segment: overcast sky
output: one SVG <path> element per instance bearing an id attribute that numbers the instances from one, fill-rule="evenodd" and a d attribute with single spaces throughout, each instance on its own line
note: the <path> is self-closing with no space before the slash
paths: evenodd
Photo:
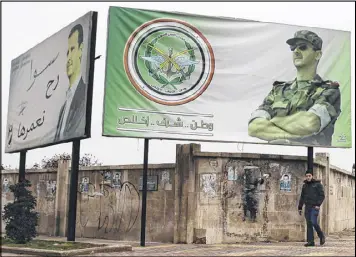
<path id="1" fill-rule="evenodd" d="M 351 57 L 352 63 L 352 118 L 355 114 L 355 83 L 354 79 L 355 71 L 355 10 L 353 2 L 344 3 L 263 3 L 259 2 L 249 3 L 236 2 L 232 3 L 180 3 L 158 2 L 153 3 L 139 2 L 126 3 L 122 2 L 114 3 L 11 3 L 7 2 L 2 4 L 1 22 L 2 26 L 2 52 L 1 56 L 2 66 L 2 90 L 1 94 L 2 102 L 2 142 L 5 141 L 6 122 L 10 79 L 10 61 L 20 55 L 89 11 L 98 11 L 98 17 L 96 55 L 103 55 L 95 64 L 95 72 L 92 123 L 92 138 L 81 141 L 81 153 L 91 153 L 106 165 L 143 163 L 143 139 L 106 138 L 101 136 L 103 101 L 106 42 L 108 7 L 113 6 L 183 12 L 214 16 L 219 16 L 250 19 L 259 21 L 283 23 L 296 25 L 326 28 L 351 31 L 352 47 Z M 307 155 L 307 147 L 289 147 L 243 144 L 201 143 L 203 151 L 226 152 L 244 152 L 298 155 Z M 162 163 L 175 162 L 175 145 L 183 141 L 151 140 L 150 144 L 149 163 Z M 331 164 L 350 171 L 355 159 L 355 124 L 353 119 L 352 125 L 353 149 L 333 149 L 315 148 L 314 152 L 329 152 L 331 157 Z M 26 164 L 29 168 L 36 162 L 40 162 L 43 157 L 65 152 L 71 153 L 71 143 L 30 150 L 27 154 Z M 18 168 L 19 154 L 4 154 L 4 145 L 1 145 L 1 163 Z"/>

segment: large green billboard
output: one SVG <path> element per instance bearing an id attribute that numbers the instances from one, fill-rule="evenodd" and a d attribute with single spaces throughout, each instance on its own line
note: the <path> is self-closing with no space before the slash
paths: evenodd
<path id="1" fill-rule="evenodd" d="M 348 148 L 352 146 L 351 134 L 350 45 L 350 32 L 243 20 L 115 7 L 109 9 L 103 128 L 103 136 L 197 140 L 202 141 L 298 145 Z"/>

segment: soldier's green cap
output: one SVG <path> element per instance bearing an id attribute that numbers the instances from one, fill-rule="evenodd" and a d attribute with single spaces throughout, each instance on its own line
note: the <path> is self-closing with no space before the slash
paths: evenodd
<path id="1" fill-rule="evenodd" d="M 311 31 L 305 30 L 300 30 L 302 31 L 298 31 L 295 33 L 293 38 L 287 40 L 286 43 L 290 45 L 295 45 L 296 41 L 299 40 L 304 40 L 312 44 L 315 50 L 321 50 L 323 41 L 322 40 L 317 34 Z"/>

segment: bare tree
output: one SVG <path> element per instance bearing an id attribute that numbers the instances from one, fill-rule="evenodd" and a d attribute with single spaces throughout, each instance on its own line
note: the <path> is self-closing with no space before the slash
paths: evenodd
<path id="1" fill-rule="evenodd" d="M 71 159 L 71 155 L 67 153 L 64 153 L 60 154 L 56 154 L 48 159 L 46 156 L 42 159 L 41 164 L 42 162 L 41 168 L 58 168 L 58 164 L 59 160 L 69 160 Z"/>
<path id="2" fill-rule="evenodd" d="M 7 170 L 12 169 L 11 165 L 9 165 L 1 164 L 1 170 Z"/>
<path id="3" fill-rule="evenodd" d="M 85 155 L 80 158 L 79 163 L 79 165 L 83 167 L 92 166 L 99 166 L 103 164 L 96 158 L 96 157 L 91 154 L 86 153 Z"/>
<path id="4" fill-rule="evenodd" d="M 41 162 L 42 163 L 41 168 L 58 168 L 58 162 L 61 160 L 71 160 L 71 155 L 67 153 L 63 153 L 61 154 L 56 154 L 50 158 L 44 157 Z M 99 166 L 103 164 L 96 158 L 96 157 L 91 154 L 86 153 L 85 155 L 80 158 L 79 162 L 79 166 L 85 167 L 88 166 Z"/>
<path id="5" fill-rule="evenodd" d="M 39 169 L 41 168 L 41 165 L 40 164 L 36 162 L 30 169 L 36 169 L 34 170 Z"/>

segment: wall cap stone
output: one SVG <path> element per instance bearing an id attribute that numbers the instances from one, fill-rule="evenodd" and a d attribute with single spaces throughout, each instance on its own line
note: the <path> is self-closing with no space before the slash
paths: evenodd
<path id="1" fill-rule="evenodd" d="M 26 169 L 26 173 L 36 174 L 37 173 L 57 173 L 57 168 L 51 168 L 49 169 Z M 18 174 L 19 172 L 19 170 L 17 169 L 12 169 L 10 170 L 1 170 L 1 174 Z"/>
<path id="2" fill-rule="evenodd" d="M 217 152 L 207 152 L 193 151 L 193 155 L 196 157 L 213 157 L 234 158 L 244 158 L 249 159 L 247 158 L 256 159 L 263 159 L 280 160 L 284 160 L 303 161 L 307 161 L 307 157 L 305 156 L 298 156 L 286 155 L 266 154 L 246 153 L 237 153 Z"/>
<path id="3" fill-rule="evenodd" d="M 97 171 L 104 170 L 143 170 L 143 164 L 132 164 L 130 165 L 115 165 L 97 166 L 93 166 L 81 167 L 80 166 L 79 171 L 94 171 L 99 170 Z M 176 164 L 174 163 L 164 163 L 162 164 L 150 164 L 148 165 L 148 169 L 175 169 Z M 32 173 L 30 174 L 41 173 L 55 173 L 57 172 L 57 168 L 52 168 L 50 169 L 26 169 L 26 173 Z M 1 174 L 18 174 L 18 169 L 13 169 L 11 170 L 1 170 Z M 70 165 L 68 168 L 70 169 Z"/>
<path id="4" fill-rule="evenodd" d="M 78 169 L 82 171 L 99 170 L 114 170 L 112 169 L 121 170 L 143 170 L 143 164 L 131 164 L 129 165 L 113 165 L 99 166 L 95 166 L 81 167 Z M 160 164 L 148 164 L 148 169 L 174 169 L 176 165 L 175 163 L 164 163 Z"/>
<path id="5" fill-rule="evenodd" d="M 228 158 L 261 159 L 278 160 L 293 161 L 307 161 L 307 157 L 305 156 L 282 155 L 267 154 L 245 153 L 239 153 L 217 152 L 209 152 L 193 151 L 194 157 L 211 158 Z M 314 159 L 314 164 L 322 167 L 326 167 L 327 163 L 323 160 L 321 158 L 324 154 L 328 156 L 328 153 L 318 153 Z M 330 164 L 330 169 L 336 172 L 344 174 L 355 178 L 355 175 L 352 175 L 352 173 L 338 167 Z"/>

